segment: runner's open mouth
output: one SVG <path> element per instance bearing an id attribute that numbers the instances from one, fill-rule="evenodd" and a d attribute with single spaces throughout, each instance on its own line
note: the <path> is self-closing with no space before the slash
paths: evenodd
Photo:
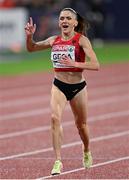
<path id="1" fill-rule="evenodd" d="M 64 25 L 61 27 L 65 28 L 68 28 L 68 25 Z"/>

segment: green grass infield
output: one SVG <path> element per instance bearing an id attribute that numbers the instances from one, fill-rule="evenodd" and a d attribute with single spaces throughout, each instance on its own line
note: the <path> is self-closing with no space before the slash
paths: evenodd
<path id="1" fill-rule="evenodd" d="M 0 76 L 11 75 L 15 75 L 29 73 L 29 74 L 32 73 L 40 72 L 49 71 L 52 69 L 52 64 L 50 58 L 50 50 L 44 50 L 46 51 L 34 52 L 30 53 L 26 51 L 25 51 L 18 53 L 9 52 L 3 53 L 0 54 Z M 95 51 L 99 61 L 103 65 L 116 63 L 129 62 L 129 43 L 100 43 L 98 44 L 93 46 L 93 48 Z"/>

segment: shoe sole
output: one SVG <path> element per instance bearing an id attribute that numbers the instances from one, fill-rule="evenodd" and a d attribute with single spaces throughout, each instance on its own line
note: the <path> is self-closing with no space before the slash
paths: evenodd
<path id="1" fill-rule="evenodd" d="M 51 173 L 52 176 L 56 175 L 60 175 L 63 170 L 63 165 L 61 165 L 60 173 Z"/>

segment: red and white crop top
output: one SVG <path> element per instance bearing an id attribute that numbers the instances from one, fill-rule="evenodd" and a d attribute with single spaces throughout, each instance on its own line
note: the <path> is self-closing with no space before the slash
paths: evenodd
<path id="1" fill-rule="evenodd" d="M 51 58 L 53 65 L 55 71 L 61 71 L 65 72 L 63 71 L 76 72 L 80 72 L 84 71 L 80 68 L 68 67 L 70 66 L 63 65 L 58 62 L 58 59 L 59 61 L 61 57 L 66 55 L 70 57 L 71 60 L 78 62 L 85 62 L 85 53 L 81 46 L 79 44 L 79 39 L 81 35 L 80 33 L 76 33 L 74 37 L 69 40 L 65 41 L 61 39 L 61 36 L 57 36 L 52 46 L 51 54 Z"/>

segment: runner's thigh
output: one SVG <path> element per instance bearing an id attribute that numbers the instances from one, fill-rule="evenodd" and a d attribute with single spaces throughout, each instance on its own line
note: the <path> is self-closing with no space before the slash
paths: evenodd
<path id="1" fill-rule="evenodd" d="M 83 89 L 70 101 L 70 105 L 72 109 L 74 116 L 75 116 L 75 120 L 77 120 L 85 122 L 87 119 L 87 110 L 88 106 L 87 108 L 88 104 L 87 91 L 85 87 L 84 89 Z"/>
<path id="2" fill-rule="evenodd" d="M 61 118 L 62 113 L 65 107 L 67 101 L 65 95 L 54 85 L 52 85 L 51 96 L 51 108 L 52 114 L 53 114 L 59 118 Z"/>

